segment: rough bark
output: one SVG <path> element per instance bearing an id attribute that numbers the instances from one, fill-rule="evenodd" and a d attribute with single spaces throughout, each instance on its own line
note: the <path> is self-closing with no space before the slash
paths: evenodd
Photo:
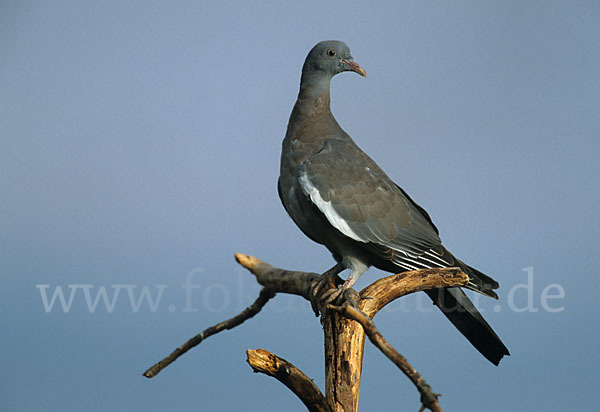
<path id="1" fill-rule="evenodd" d="M 323 310 L 322 319 L 324 333 L 326 386 L 324 397 L 312 381 L 292 364 L 264 350 L 248 351 L 248 361 L 255 371 L 260 371 L 276 378 L 290 388 L 302 401 L 310 411 L 354 412 L 358 410 L 365 336 L 393 362 L 411 381 L 420 393 L 423 407 L 438 412 L 442 410 L 437 400 L 438 396 L 416 370 L 379 332 L 372 321 L 377 312 L 394 300 L 414 292 L 437 288 L 465 286 L 469 277 L 457 268 L 441 268 L 437 269 L 422 269 L 389 276 L 378 280 L 358 293 L 352 289 L 344 291 L 340 306 L 329 305 L 329 310 Z M 236 260 L 256 276 L 263 289 L 256 301 L 237 316 L 214 326 L 195 336 L 145 372 L 144 376 L 151 378 L 188 350 L 197 345 L 208 336 L 236 326 L 258 313 L 267 302 L 277 293 L 285 293 L 299 295 L 321 308 L 328 306 L 315 304 L 314 285 L 323 276 L 317 273 L 293 271 L 276 268 L 250 255 L 236 254 Z"/>
<path id="2" fill-rule="evenodd" d="M 298 396 L 310 412 L 332 412 L 327 401 L 313 381 L 295 366 L 289 362 L 263 349 L 256 350 L 247 350 L 247 361 L 254 371 L 263 373 L 276 378 Z"/>

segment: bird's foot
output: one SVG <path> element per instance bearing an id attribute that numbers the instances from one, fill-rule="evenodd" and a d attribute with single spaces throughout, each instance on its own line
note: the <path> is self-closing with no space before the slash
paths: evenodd
<path id="1" fill-rule="evenodd" d="M 328 305 L 336 301 L 341 295 L 343 291 L 343 285 L 341 288 L 342 280 L 337 275 L 346 268 L 339 263 L 324 273 L 318 278 L 311 282 L 309 294 L 312 308 L 316 316 L 324 312 Z"/>
<path id="2" fill-rule="evenodd" d="M 342 297 L 345 291 L 351 288 L 353 282 L 351 282 L 351 278 L 348 278 L 343 284 L 323 291 L 322 295 L 320 297 L 320 301 L 322 307 L 326 307 L 334 304 L 339 305 L 343 299 Z"/>

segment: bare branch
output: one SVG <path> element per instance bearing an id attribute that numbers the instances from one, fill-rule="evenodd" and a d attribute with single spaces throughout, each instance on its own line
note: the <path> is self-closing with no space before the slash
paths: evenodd
<path id="1" fill-rule="evenodd" d="M 261 260 L 248 255 L 238 253 L 234 255 L 238 262 L 256 276 L 257 282 L 276 293 L 279 292 L 298 295 L 303 297 L 308 300 L 311 300 L 311 283 L 322 276 L 320 274 L 309 272 L 293 271 L 276 268 Z"/>
<path id="2" fill-rule="evenodd" d="M 205 339 L 210 336 L 220 332 L 226 329 L 231 329 L 239 325 L 248 319 L 256 315 L 275 294 L 266 288 L 263 288 L 255 302 L 236 316 L 206 329 L 192 338 L 176 349 L 169 355 L 146 370 L 142 375 L 150 379 L 155 376 L 163 369 L 173 362 L 179 357 L 191 349 L 199 344 Z"/>
<path id="3" fill-rule="evenodd" d="M 326 399 L 308 377 L 288 362 L 264 350 L 248 351 L 248 361 L 255 370 L 274 376 L 292 389 L 311 411 L 357 411 L 360 386 L 365 335 L 404 372 L 418 388 L 423 406 L 433 411 L 441 411 L 436 394 L 412 366 L 383 337 L 371 320 L 385 305 L 402 296 L 419 291 L 437 288 L 465 286 L 469 278 L 457 268 L 440 268 L 436 269 L 422 269 L 389 276 L 378 280 L 358 293 L 351 289 L 343 292 L 343 305 L 324 314 L 322 318 L 325 342 L 326 376 Z M 142 374 L 150 379 L 183 354 L 200 343 L 206 338 L 225 329 L 231 329 L 258 313 L 267 302 L 278 292 L 299 295 L 310 301 L 315 307 L 315 287 L 322 275 L 310 272 L 292 271 L 276 268 L 261 260 L 248 255 L 236 254 L 236 260 L 253 274 L 263 287 L 257 300 L 237 316 L 207 329 L 194 337 Z M 259 359 L 263 359 L 263 364 L 271 364 L 271 373 L 254 366 L 260 364 Z M 344 268 L 337 264 L 326 273 L 336 274 Z"/>
<path id="4" fill-rule="evenodd" d="M 459 268 L 436 268 L 434 269 L 421 269 L 393 275 L 380 279 L 360 291 L 361 300 L 359 308 L 371 318 L 386 305 L 399 298 L 408 294 L 431 289 L 439 288 L 463 286 L 467 284 L 469 279 Z"/>
<path id="5" fill-rule="evenodd" d="M 311 412 L 332 412 L 325 398 L 319 389 L 310 378 L 291 363 L 263 349 L 247 350 L 247 361 L 255 372 L 260 372 L 276 378 L 294 392 L 307 408 Z"/>
<path id="6" fill-rule="evenodd" d="M 364 351 L 365 330 L 360 324 L 334 311 L 324 316 L 323 325 L 325 341 L 326 375 L 326 387 L 325 391 L 328 401 L 335 411 L 354 412 L 358 411 L 362 366 Z M 360 292 L 360 297 L 353 289 L 345 290 L 342 301 L 353 305 L 361 310 L 371 318 L 382 308 L 395 299 L 414 292 L 427 289 L 463 285 L 468 281 L 468 277 L 455 268 L 445 268 L 432 270 L 426 269 L 412 271 L 386 277 L 378 280 Z"/>
<path id="7" fill-rule="evenodd" d="M 345 316 L 354 320 L 360 323 L 372 343 L 400 369 L 413 383 L 417 388 L 421 395 L 421 401 L 424 406 L 434 412 L 443 412 L 437 400 L 438 394 L 434 393 L 432 389 L 413 366 L 388 342 L 378 330 L 371 318 L 359 309 L 347 302 L 340 306 L 329 306 L 330 308 L 339 312 Z"/>

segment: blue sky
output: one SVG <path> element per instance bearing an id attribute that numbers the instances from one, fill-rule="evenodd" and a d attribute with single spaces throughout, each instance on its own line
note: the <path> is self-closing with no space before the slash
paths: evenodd
<path id="1" fill-rule="evenodd" d="M 298 89 L 301 65 L 309 49 L 321 39 L 345 40 L 369 77 L 343 74 L 332 81 L 332 109 L 340 124 L 383 169 L 432 215 L 446 246 L 460 258 L 500 281 L 499 302 L 480 298 L 479 307 L 513 353 L 496 368 L 479 355 L 422 296 L 411 296 L 395 303 L 374 319 L 382 332 L 443 396 L 442 405 L 447 411 L 488 411 L 579 410 L 592 404 L 600 359 L 596 296 L 599 194 L 600 4 L 594 1 L 382 2 L 376 5 L 355 1 L 306 2 L 4 1 L 0 6 L 0 260 L 3 369 L 0 375 L 0 408 L 7 411 L 99 411 L 220 410 L 303 411 L 303 405 L 276 380 L 252 373 L 245 361 L 245 349 L 263 347 L 293 362 L 323 388 L 323 352 L 320 324 L 300 297 L 278 296 L 258 317 L 235 329 L 210 338 L 151 381 L 140 376 L 147 367 L 200 330 L 233 315 L 254 300 L 259 286 L 232 260 L 235 252 L 250 253 L 280 267 L 321 272 L 334 263 L 326 250 L 303 236 L 284 212 L 276 193 L 281 142 Z M 418 395 L 406 377 L 367 343 L 361 397 L 361 411 L 418 410 Z M 359 289 L 384 274 L 372 268 L 356 285 Z M 64 293 L 68 309 L 50 298 L 60 288 Z M 185 282 L 198 286 L 186 294 Z M 141 297 L 145 290 L 155 306 Z"/>

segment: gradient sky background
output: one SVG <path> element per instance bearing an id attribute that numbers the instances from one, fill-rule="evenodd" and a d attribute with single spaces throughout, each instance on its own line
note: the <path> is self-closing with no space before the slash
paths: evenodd
<path id="1" fill-rule="evenodd" d="M 4 1 L 0 5 L 0 241 L 2 352 L 0 407 L 3 411 L 194 411 L 199 410 L 304 411 L 303 405 L 277 380 L 253 373 L 245 361 L 245 349 L 263 347 L 291 361 L 324 388 L 322 331 L 305 300 L 279 295 L 258 317 L 235 329 L 210 338 L 151 381 L 140 376 L 145 369 L 200 330 L 237 313 L 255 299 L 259 286 L 233 259 L 234 252 L 250 253 L 280 267 L 322 272 L 334 263 L 326 250 L 303 236 L 281 207 L 276 190 L 281 142 L 298 89 L 301 66 L 309 49 L 321 39 L 344 39 L 369 76 L 365 79 L 347 72 L 332 81 L 332 109 L 342 128 L 433 216 L 446 246 L 460 258 L 501 281 L 499 302 L 481 298 L 480 306 L 513 355 L 494 368 L 419 294 L 394 303 L 374 319 L 380 329 L 442 395 L 446 411 L 546 411 L 583 410 L 596 403 L 599 331 L 597 302 L 600 123 L 600 3 L 596 1 L 402 2 L 327 1 L 212 1 Z M 418 410 L 418 394 L 405 376 L 367 343 L 361 397 L 361 411 Z M 158 285 L 166 285 L 155 311 L 145 302 L 134 312 L 124 289 L 109 313 L 102 302 L 91 313 L 79 288 L 66 314 L 57 301 L 47 314 L 37 285 L 45 285 L 50 296 L 59 285 L 69 297 L 68 285 L 90 285 L 93 299 L 101 286 L 128 285 L 137 298 L 145 286 L 155 298 Z M 383 274 L 372 268 L 356 285 L 360 289 Z M 189 273 L 196 288 L 187 303 L 183 286 Z M 553 283 L 549 295 L 565 294 L 542 307 L 543 290 Z M 529 266 L 533 268 L 531 292 L 517 286 L 526 283 Z M 182 312 L 188 302 L 196 312 Z"/>

